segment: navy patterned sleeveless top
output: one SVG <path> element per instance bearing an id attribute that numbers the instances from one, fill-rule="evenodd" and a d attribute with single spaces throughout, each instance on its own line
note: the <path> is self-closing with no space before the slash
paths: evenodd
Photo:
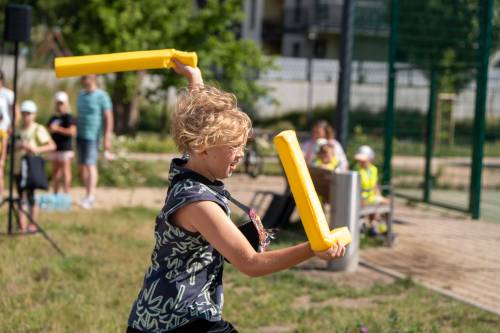
<path id="1" fill-rule="evenodd" d="M 194 233 L 172 224 L 169 219 L 177 210 L 191 203 L 198 201 L 214 201 L 230 216 L 229 201 L 223 196 L 204 184 L 190 179 L 183 179 L 176 183 L 169 190 L 164 206 L 156 219 L 155 234 L 155 244 L 151 257 L 151 264 L 145 275 L 143 285 L 133 305 L 128 321 L 129 326 L 144 332 L 165 332 L 186 324 L 195 319 L 199 318 L 211 321 L 221 320 L 223 301 L 223 286 L 222 282 L 224 258 L 198 233 Z M 182 167 L 188 161 L 184 159 L 174 159 L 171 164 L 169 176 L 170 180 L 179 173 L 191 171 Z M 224 188 L 223 182 L 217 181 L 209 185 Z"/>

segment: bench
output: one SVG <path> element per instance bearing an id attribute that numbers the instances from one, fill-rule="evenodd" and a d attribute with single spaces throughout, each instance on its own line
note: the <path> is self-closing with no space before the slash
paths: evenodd
<path id="1" fill-rule="evenodd" d="M 334 189 L 335 185 L 334 172 L 326 169 L 315 167 L 309 167 L 310 174 L 317 193 L 323 204 L 328 203 L 333 206 L 334 202 L 334 198 L 332 198 L 332 193 L 335 193 Z M 383 205 L 379 205 L 361 206 L 359 210 L 359 215 L 360 221 L 365 217 L 367 217 L 372 214 L 378 214 L 385 217 L 387 226 L 387 232 L 385 238 L 385 242 L 387 245 L 391 246 L 394 240 L 394 235 L 392 231 L 393 213 L 393 195 L 390 186 L 382 186 L 381 189 L 388 191 L 389 204 Z"/>
<path id="2" fill-rule="evenodd" d="M 290 218 L 295 208 L 295 202 L 288 186 L 283 193 L 279 193 L 271 191 L 257 191 L 254 195 L 249 206 L 255 209 L 258 214 L 261 215 L 261 221 L 266 229 L 278 229 L 283 228 L 286 224 L 290 222 Z M 265 211 L 262 210 L 265 205 L 267 207 Z"/>

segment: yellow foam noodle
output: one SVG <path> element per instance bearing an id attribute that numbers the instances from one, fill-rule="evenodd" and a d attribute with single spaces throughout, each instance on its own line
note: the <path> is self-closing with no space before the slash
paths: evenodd
<path id="1" fill-rule="evenodd" d="M 83 56 L 61 57 L 55 58 L 54 65 L 57 78 L 93 74 L 99 74 L 116 72 L 166 68 L 175 67 L 175 63 L 171 60 L 174 58 L 191 67 L 197 67 L 198 58 L 196 52 L 185 52 L 172 49 L 164 49 L 160 50 L 140 51 Z"/>
<path id="2" fill-rule="evenodd" d="M 327 250 L 336 241 L 345 245 L 349 244 L 353 240 L 347 227 L 330 230 L 318 196 L 316 192 L 295 132 L 291 130 L 286 130 L 275 136 L 274 141 L 280 159 L 283 166 L 304 228 L 312 249 L 317 252 Z"/>

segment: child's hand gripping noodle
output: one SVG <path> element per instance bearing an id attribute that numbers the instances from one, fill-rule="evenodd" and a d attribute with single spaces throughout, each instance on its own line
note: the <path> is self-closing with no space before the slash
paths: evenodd
<path id="1" fill-rule="evenodd" d="M 114 53 L 97 55 L 66 57 L 56 57 L 54 65 L 57 78 L 93 74 L 99 74 L 116 72 L 166 68 L 172 68 L 176 66 L 172 59 L 177 59 L 183 63 L 192 67 L 197 67 L 198 58 L 196 52 L 185 52 L 172 49 L 165 49 L 161 50 L 141 51 Z"/>
<path id="2" fill-rule="evenodd" d="M 345 246 L 353 240 L 347 226 L 330 231 L 320 201 L 316 192 L 296 136 L 294 131 L 288 130 L 280 133 L 273 139 L 285 171 L 298 211 L 300 217 L 312 249 L 317 252 L 325 251 L 332 246 L 334 242 L 338 242 Z"/>

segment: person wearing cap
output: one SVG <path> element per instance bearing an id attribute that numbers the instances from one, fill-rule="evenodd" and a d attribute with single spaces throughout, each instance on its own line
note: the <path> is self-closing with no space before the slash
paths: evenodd
<path id="1" fill-rule="evenodd" d="M 370 146 L 364 145 L 359 147 L 354 157 L 357 162 L 357 166 L 356 170 L 359 172 L 361 187 L 361 202 L 363 206 L 376 205 L 382 205 L 389 204 L 389 199 L 382 196 L 378 184 L 378 169 L 373 163 L 375 156 L 373 149 Z M 373 235 L 379 233 L 375 227 L 376 214 L 370 214 L 369 219 L 369 232 Z M 382 231 L 385 229 L 381 226 L 379 229 Z"/>
<path id="2" fill-rule="evenodd" d="M 20 128 L 16 132 L 16 157 L 14 169 L 18 185 L 19 198 L 21 199 L 21 207 L 22 211 L 29 212 L 33 220 L 36 220 L 37 210 L 35 202 L 33 189 L 23 189 L 20 184 L 21 176 L 21 161 L 24 156 L 30 154 L 37 155 L 55 150 L 56 146 L 46 128 L 42 125 L 35 122 L 37 110 L 36 104 L 30 100 L 22 101 L 21 108 L 21 115 Z M 19 223 L 21 232 L 36 231 L 36 225 L 27 223 L 25 214 L 19 213 Z"/>
<path id="3" fill-rule="evenodd" d="M 56 145 L 56 150 L 50 153 L 49 158 L 53 164 L 52 184 L 54 193 L 58 193 L 61 186 L 64 194 L 69 194 L 72 179 L 71 166 L 71 161 L 74 156 L 72 144 L 72 139 L 76 134 L 76 120 L 70 113 L 70 108 L 68 95 L 63 91 L 58 91 L 54 97 L 54 113 L 48 121 L 47 126 L 52 137 Z"/>
<path id="4" fill-rule="evenodd" d="M 81 78 L 83 89 L 80 93 L 77 102 L 78 111 L 77 128 L 77 149 L 79 170 L 85 189 L 85 195 L 81 201 L 81 206 L 86 209 L 91 209 L 95 201 L 95 192 L 98 180 L 98 171 L 97 167 L 98 151 L 102 132 L 104 132 L 103 145 L 105 156 L 109 156 L 108 152 L 111 147 L 111 138 L 113 130 L 113 117 L 111 100 L 108 94 L 103 90 L 98 88 L 96 75 L 86 75 Z"/>

